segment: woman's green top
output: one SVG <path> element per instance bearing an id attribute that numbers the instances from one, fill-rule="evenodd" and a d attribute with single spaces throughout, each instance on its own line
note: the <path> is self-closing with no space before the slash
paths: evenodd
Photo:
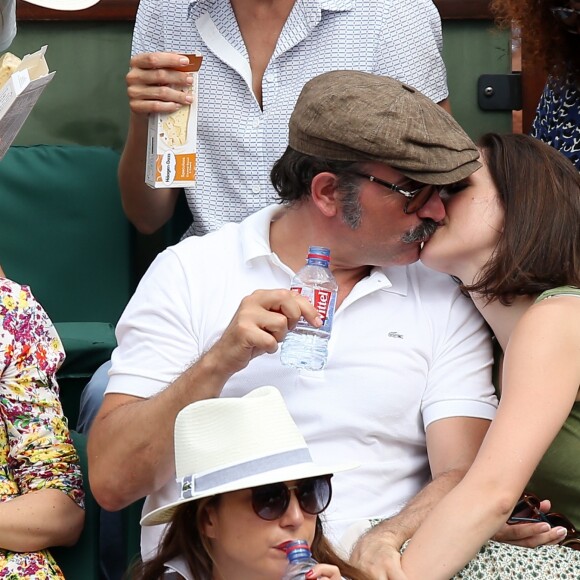
<path id="1" fill-rule="evenodd" d="M 552 444 L 542 459 L 526 489 L 534 493 L 542 499 L 549 499 L 552 504 L 551 511 L 560 512 L 568 517 L 574 524 L 576 529 L 580 529 L 580 402 L 576 402 L 569 416 Z M 580 289 L 569 286 L 549 290 L 538 297 L 537 302 L 550 297 L 565 294 L 580 296 Z"/>

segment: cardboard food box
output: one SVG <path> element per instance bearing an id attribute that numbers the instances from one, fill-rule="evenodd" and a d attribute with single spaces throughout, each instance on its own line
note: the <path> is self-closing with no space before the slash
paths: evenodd
<path id="1" fill-rule="evenodd" d="M 193 103 L 183 106 L 175 112 L 153 114 L 149 116 L 147 161 L 145 182 L 152 188 L 178 188 L 191 186 L 195 183 L 196 173 L 198 86 L 198 74 L 202 61 L 202 55 L 187 55 L 191 63 L 176 70 L 192 73 L 193 81 L 189 91 L 193 98 Z"/>
<path id="2" fill-rule="evenodd" d="M 0 75 L 0 159 L 2 159 L 27 118 L 44 89 L 54 76 L 55 72 L 50 72 L 44 56 L 48 46 L 43 46 L 38 52 L 24 56 L 20 62 L 18 58 L 8 53 L 2 57 L 2 69 Z"/>

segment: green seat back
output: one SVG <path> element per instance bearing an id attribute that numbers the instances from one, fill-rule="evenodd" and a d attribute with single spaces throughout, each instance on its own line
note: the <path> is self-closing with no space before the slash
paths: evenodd
<path id="1" fill-rule="evenodd" d="M 70 426 L 76 426 L 81 391 L 99 365 L 108 359 L 116 343 L 113 327 L 131 295 L 133 275 L 132 256 L 133 244 L 132 229 L 123 213 L 117 181 L 118 152 L 106 147 L 38 145 L 11 147 L 0 163 L 0 213 L 2 220 L 0 231 L 0 262 L 7 276 L 19 283 L 28 285 L 54 322 L 61 337 L 67 357 L 57 376 L 61 387 L 61 401 Z"/>
<path id="2" fill-rule="evenodd" d="M 72 429 L 77 425 L 81 392 L 99 366 L 110 358 L 116 343 L 113 325 L 109 323 L 91 322 L 56 322 L 55 326 L 64 346 L 66 357 L 57 374 L 57 378 L 60 388 L 60 398 L 65 416 L 68 418 L 69 425 Z"/>
<path id="3" fill-rule="evenodd" d="M 115 324 L 131 293 L 131 230 L 122 210 L 117 180 L 118 153 L 106 147 L 38 145 L 11 147 L 0 163 L 0 214 L 3 218 L 0 233 L 0 263 L 8 277 L 20 283 L 29 285 L 54 322 L 105 322 Z"/>

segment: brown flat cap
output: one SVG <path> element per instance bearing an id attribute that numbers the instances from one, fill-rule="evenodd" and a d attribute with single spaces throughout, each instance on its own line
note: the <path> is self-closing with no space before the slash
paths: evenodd
<path id="1" fill-rule="evenodd" d="M 438 105 L 415 89 L 392 78 L 356 71 L 332 71 L 313 78 L 303 88 L 290 119 L 289 130 L 289 145 L 298 152 L 335 160 L 354 161 L 376 161 L 393 167 L 408 177 L 420 182 L 438 185 L 463 180 L 482 165 L 477 161 L 479 154 L 475 145 L 455 120 Z"/>

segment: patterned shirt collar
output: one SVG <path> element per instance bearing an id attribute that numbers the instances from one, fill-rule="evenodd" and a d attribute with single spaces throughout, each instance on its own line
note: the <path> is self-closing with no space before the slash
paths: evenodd
<path id="1" fill-rule="evenodd" d="M 307 5 L 312 5 L 319 6 L 322 10 L 337 11 L 345 11 L 353 8 L 356 0 L 306 0 L 303 2 Z M 215 3 L 217 0 L 190 0 L 189 6 L 191 7 L 195 5 L 200 6 L 209 6 Z M 295 0 L 298 2 L 301 0 Z"/>
<path id="2" fill-rule="evenodd" d="M 304 9 L 309 11 L 313 9 L 319 12 L 323 10 L 339 12 L 353 10 L 356 0 L 296 0 L 297 4 L 299 2 L 304 5 Z M 190 0 L 189 4 L 188 15 L 189 18 L 195 18 L 201 14 L 204 10 L 208 10 L 217 0 Z"/>

